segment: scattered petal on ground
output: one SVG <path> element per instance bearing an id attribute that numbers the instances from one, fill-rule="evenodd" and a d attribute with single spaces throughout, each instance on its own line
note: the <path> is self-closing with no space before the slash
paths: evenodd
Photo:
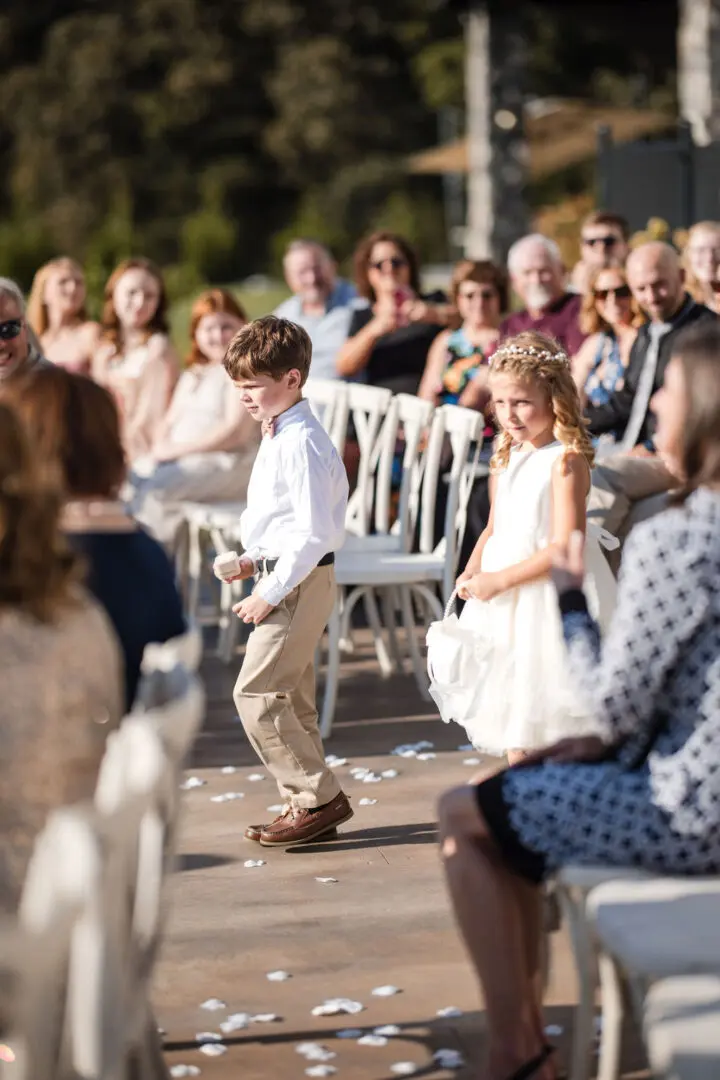
<path id="1" fill-rule="evenodd" d="M 325 757 L 325 762 L 330 768 L 336 767 L 340 767 L 344 766 L 348 764 L 348 758 L 337 757 L 335 754 L 331 754 Z"/>
<path id="2" fill-rule="evenodd" d="M 340 1029 L 335 1033 L 337 1038 L 342 1039 L 355 1039 L 361 1036 L 363 1033 L 361 1029 Z"/>
<path id="3" fill-rule="evenodd" d="M 311 1011 L 313 1016 L 323 1016 L 343 1014 L 355 1014 L 363 1011 L 364 1007 L 361 1003 L 350 999 L 328 999 L 318 1006 L 314 1007 Z"/>
<path id="4" fill-rule="evenodd" d="M 308 1042 L 299 1043 L 295 1048 L 296 1052 L 310 1061 L 319 1061 L 324 1062 L 329 1061 L 335 1058 L 337 1054 L 326 1047 L 318 1043 Z"/>
<path id="5" fill-rule="evenodd" d="M 549 1037 L 561 1037 L 565 1029 L 560 1025 L 551 1024 L 546 1026 L 544 1030 L 545 1035 Z"/>
<path id="6" fill-rule="evenodd" d="M 375 1047 L 381 1047 L 387 1045 L 388 1039 L 384 1036 L 372 1034 L 366 1034 L 359 1038 L 357 1041 L 359 1045 L 365 1045 Z"/>
<path id="7" fill-rule="evenodd" d="M 224 775 L 230 775 L 234 774 L 237 770 L 235 766 L 229 765 L 221 768 L 221 773 Z"/>
<path id="8" fill-rule="evenodd" d="M 359 779 L 363 777 L 371 771 L 371 770 L 366 767 L 353 767 L 350 771 L 350 775 L 354 777 Z"/>
<path id="9" fill-rule="evenodd" d="M 401 1030 L 399 1026 L 394 1024 L 388 1024 L 374 1028 L 373 1033 L 374 1035 L 390 1037 L 396 1036 L 400 1034 Z"/>
<path id="10" fill-rule="evenodd" d="M 220 1034 L 213 1032 L 201 1032 L 196 1034 L 195 1039 L 197 1043 L 222 1042 L 222 1037 Z"/>
<path id="11" fill-rule="evenodd" d="M 244 862 L 244 868 L 257 868 L 266 865 L 266 862 L 263 860 L 257 860 L 249 859 Z"/>
<path id="12" fill-rule="evenodd" d="M 218 803 L 245 798 L 244 793 L 240 792 L 229 792 L 213 796 L 211 796 L 211 801 Z"/>
<path id="13" fill-rule="evenodd" d="M 468 743 L 460 745 L 457 749 L 461 752 L 471 752 L 474 748 L 472 744 L 466 744 Z"/>
<path id="14" fill-rule="evenodd" d="M 227 1052 L 227 1047 L 222 1043 L 213 1042 L 211 1043 L 205 1043 L 198 1048 L 200 1053 L 202 1053 L 210 1057 L 217 1057 L 221 1056 Z"/>
<path id="15" fill-rule="evenodd" d="M 437 755 L 433 752 L 424 752 L 416 755 L 416 760 L 421 761 L 428 761 L 436 759 Z"/>
<path id="16" fill-rule="evenodd" d="M 250 1023 L 266 1023 L 279 1022 L 283 1019 L 278 1014 L 268 1013 L 266 1014 L 258 1014 L 250 1016 Z"/>
<path id="17" fill-rule="evenodd" d="M 318 883 L 327 884 L 331 884 L 338 883 L 338 879 L 331 877 L 316 877 L 315 879 Z"/>
<path id="18" fill-rule="evenodd" d="M 453 1070 L 462 1068 L 464 1064 L 464 1060 L 460 1052 L 455 1049 L 449 1048 L 444 1048 L 436 1051 L 433 1056 L 433 1060 L 442 1068 Z"/>
<path id="19" fill-rule="evenodd" d="M 396 1075 L 411 1075 L 418 1071 L 419 1066 L 412 1062 L 404 1061 L 402 1062 L 397 1062 L 390 1066 L 390 1072 Z"/>
<path id="20" fill-rule="evenodd" d="M 373 798 L 364 797 L 359 800 L 358 805 L 362 806 L 366 806 L 375 805 L 378 800 Z"/>
<path id="21" fill-rule="evenodd" d="M 227 1007 L 225 1002 L 216 998 L 210 998 L 203 1002 L 199 1007 L 208 1011 L 214 1011 L 225 1010 Z"/>
<path id="22" fill-rule="evenodd" d="M 372 990 L 372 995 L 379 997 L 388 997 L 393 996 L 402 992 L 399 988 L 391 985 L 382 985 L 384 986 L 377 987 Z"/>
<path id="23" fill-rule="evenodd" d="M 183 790 L 190 790 L 194 788 L 198 788 L 206 784 L 205 780 L 197 776 L 190 776 L 180 783 L 180 788 Z"/>
<path id="24" fill-rule="evenodd" d="M 438 1010 L 436 1016 L 444 1018 L 455 1018 L 463 1015 L 463 1011 L 457 1007 L 451 1006 Z"/>
<path id="25" fill-rule="evenodd" d="M 434 749 L 434 743 L 426 740 L 422 740 L 416 743 L 399 745 L 390 752 L 394 755 L 406 758 L 410 758 L 418 756 L 422 752 Z"/>
<path id="26" fill-rule="evenodd" d="M 377 774 L 373 772 L 368 772 L 362 776 L 362 783 L 375 783 L 382 782 L 382 776 Z"/>
<path id="27" fill-rule="evenodd" d="M 221 1031 L 227 1035 L 247 1027 L 250 1021 L 250 1015 L 246 1013 L 237 1013 L 229 1016 L 226 1021 L 219 1025 Z"/>
<path id="28" fill-rule="evenodd" d="M 468 766 L 476 766 L 481 764 L 480 758 L 474 757 L 470 758 L 463 759 L 463 765 Z"/>
<path id="29" fill-rule="evenodd" d="M 278 970 L 267 973 L 267 980 L 275 982 L 280 982 L 289 980 L 292 976 L 287 972 L 282 970 Z"/>
<path id="30" fill-rule="evenodd" d="M 276 804 L 271 806 L 267 807 L 268 812 L 274 813 L 278 813 L 278 814 L 283 812 L 284 808 L 283 804 Z"/>
<path id="31" fill-rule="evenodd" d="M 308 1067 L 305 1071 L 305 1075 L 312 1077 L 328 1077 L 333 1075 L 338 1071 L 334 1066 L 323 1064 Z"/>
<path id="32" fill-rule="evenodd" d="M 265 775 L 258 773 L 253 773 L 248 775 L 247 779 L 251 782 L 255 782 L 260 781 L 265 779 Z"/>
<path id="33" fill-rule="evenodd" d="M 177 1064 L 169 1068 L 170 1076 L 174 1078 L 178 1078 L 194 1077 L 200 1075 L 201 1071 L 198 1066 L 181 1064 Z"/>
<path id="34" fill-rule="evenodd" d="M 382 778 L 387 779 L 391 779 L 396 778 L 399 774 L 398 770 L 392 769 L 386 769 L 381 774 Z"/>

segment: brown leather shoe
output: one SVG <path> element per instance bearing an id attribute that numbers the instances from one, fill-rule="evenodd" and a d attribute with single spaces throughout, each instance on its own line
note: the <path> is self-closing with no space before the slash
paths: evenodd
<path id="1" fill-rule="evenodd" d="M 248 825 L 244 831 L 244 837 L 249 840 L 255 842 L 259 842 L 262 833 L 264 829 L 268 828 L 268 825 L 257 824 L 259 825 Z M 337 829 L 333 827 L 322 835 L 319 839 L 324 840 L 333 839 L 337 837 Z M 284 815 L 281 815 L 279 819 L 275 819 L 275 821 L 284 819 Z"/>
<path id="2" fill-rule="evenodd" d="M 287 847 L 326 838 L 330 832 L 354 816 L 346 795 L 342 791 L 335 799 L 321 807 L 311 809 L 296 807 L 291 807 L 275 821 L 263 829 L 259 842 L 264 847 Z"/>

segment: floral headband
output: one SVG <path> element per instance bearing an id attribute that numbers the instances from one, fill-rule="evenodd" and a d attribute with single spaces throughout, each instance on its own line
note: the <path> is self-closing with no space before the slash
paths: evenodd
<path id="1" fill-rule="evenodd" d="M 494 367 L 500 360 L 518 356 L 527 356 L 542 362 L 560 365 L 566 367 L 570 367 L 570 361 L 565 351 L 551 352 L 546 349 L 540 349 L 533 346 L 508 345 L 500 348 L 492 354 L 489 364 L 490 368 Z"/>

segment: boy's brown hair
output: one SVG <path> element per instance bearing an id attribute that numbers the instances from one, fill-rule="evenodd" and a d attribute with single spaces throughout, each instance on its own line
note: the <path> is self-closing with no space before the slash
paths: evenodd
<path id="1" fill-rule="evenodd" d="M 228 346 L 224 361 L 225 370 L 233 380 L 252 379 L 263 374 L 277 380 L 293 369 L 300 371 L 302 386 L 306 382 L 310 369 L 312 347 L 310 337 L 302 327 L 288 320 L 270 315 L 251 321 L 237 333 Z"/>

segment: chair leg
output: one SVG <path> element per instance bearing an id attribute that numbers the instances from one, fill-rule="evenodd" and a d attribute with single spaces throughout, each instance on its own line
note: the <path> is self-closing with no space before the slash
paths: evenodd
<path id="1" fill-rule="evenodd" d="M 336 704 L 339 678 L 340 658 L 340 632 L 341 628 L 340 605 L 340 590 L 338 590 L 336 601 L 327 626 L 327 662 L 324 691 L 319 730 L 322 738 L 327 739 L 331 734 Z"/>
<path id="2" fill-rule="evenodd" d="M 404 673 L 404 665 L 401 651 L 398 640 L 395 615 L 397 606 L 395 587 L 383 589 L 381 593 L 384 622 L 388 636 L 389 653 L 394 673 Z"/>
<path id="3" fill-rule="evenodd" d="M 374 592 L 370 587 L 364 590 L 364 599 L 368 620 L 372 633 L 377 658 L 381 673 L 385 679 L 393 673 L 393 665 L 383 637 L 382 625 Z"/>
<path id="4" fill-rule="evenodd" d="M 169 1080 L 170 1073 L 163 1054 L 162 1043 L 154 1022 L 151 1016 L 144 1033 L 141 1043 L 131 1054 L 128 1071 L 129 1080 Z"/>
<path id="5" fill-rule="evenodd" d="M 408 587 L 402 586 L 399 588 L 401 609 L 406 638 L 414 676 L 420 693 L 424 700 L 432 700 L 428 689 L 429 683 L 426 667 L 424 663 L 418 646 L 411 591 Z"/>
<path id="6" fill-rule="evenodd" d="M 201 592 L 204 549 L 201 527 L 192 521 L 188 527 L 187 582 L 187 614 L 189 619 L 199 623 L 200 590 Z"/>
<path id="7" fill-rule="evenodd" d="M 585 911 L 586 894 L 582 890 L 578 896 L 575 891 L 558 883 L 558 897 L 570 933 L 579 984 L 579 1002 L 574 1017 L 571 1074 L 571 1080 L 590 1080 L 590 1061 L 594 1035 L 595 994 L 597 983 L 597 961 L 593 942 Z"/>
<path id="8" fill-rule="evenodd" d="M 618 1080 L 620 1073 L 620 1061 L 624 1014 L 624 999 L 621 972 L 614 958 L 601 950 L 598 961 L 602 1006 L 602 1026 L 597 1080 Z"/>

